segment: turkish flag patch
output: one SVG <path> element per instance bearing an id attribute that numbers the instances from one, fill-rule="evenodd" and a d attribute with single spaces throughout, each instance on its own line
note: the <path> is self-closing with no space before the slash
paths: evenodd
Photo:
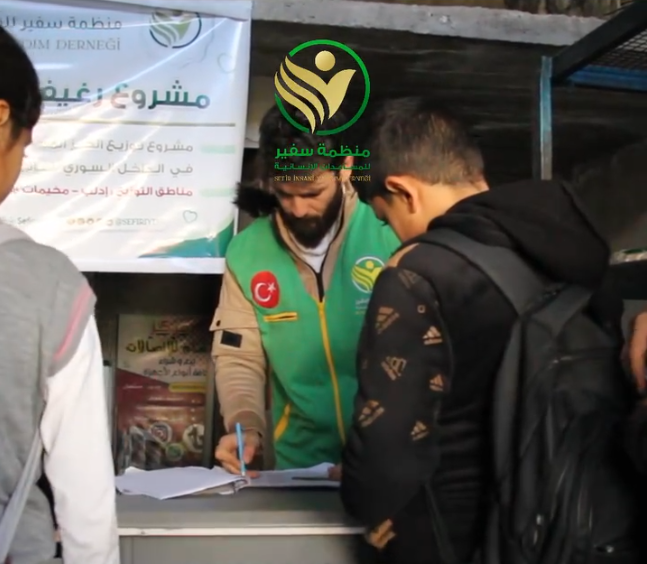
<path id="1" fill-rule="evenodd" d="M 264 308 L 273 308 L 278 305 L 280 298 L 280 290 L 277 278 L 272 272 L 266 271 L 255 273 L 251 281 L 251 292 L 255 303 Z"/>

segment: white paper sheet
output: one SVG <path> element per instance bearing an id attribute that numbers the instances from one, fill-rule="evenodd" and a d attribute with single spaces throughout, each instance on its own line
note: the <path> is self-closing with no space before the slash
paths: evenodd
<path id="1" fill-rule="evenodd" d="M 131 495 L 143 495 L 162 500 L 188 495 L 238 482 L 245 484 L 249 479 L 230 474 L 220 467 L 209 469 L 201 467 L 183 467 L 146 471 L 129 468 L 122 475 L 115 477 L 115 483 L 117 490 L 124 494 Z"/>
<path id="2" fill-rule="evenodd" d="M 234 488 L 216 493 L 229 494 L 246 487 L 263 488 L 304 488 L 323 487 L 334 488 L 339 487 L 339 482 L 328 480 L 328 471 L 333 465 L 329 463 L 323 463 L 310 468 L 260 472 L 260 477 L 253 479 L 231 474 L 219 467 L 208 469 L 200 467 L 185 467 L 146 471 L 128 467 L 125 473 L 115 478 L 115 484 L 118 491 L 126 495 L 143 495 L 162 500 L 189 495 L 228 485 L 234 485 Z"/>
<path id="3" fill-rule="evenodd" d="M 334 465 L 329 463 L 323 463 L 310 468 L 272 471 L 265 471 L 261 472 L 259 477 L 251 480 L 245 487 L 271 488 L 298 488 L 327 487 L 334 488 L 339 487 L 339 482 L 328 479 L 328 470 Z"/>

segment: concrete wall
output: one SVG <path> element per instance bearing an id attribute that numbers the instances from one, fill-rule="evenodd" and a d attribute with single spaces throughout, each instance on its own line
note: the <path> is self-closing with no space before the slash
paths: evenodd
<path id="1" fill-rule="evenodd" d="M 380 0 L 384 3 L 395 4 L 408 4 L 438 6 L 460 6 L 479 7 L 497 9 L 510 9 L 524 11 L 536 14 L 562 14 L 576 16 L 592 16 L 603 17 L 621 7 L 622 0 L 453 0 Z M 374 0 L 354 0 L 358 1 L 376 1 Z"/>
<path id="2" fill-rule="evenodd" d="M 575 169 L 572 179 L 576 190 L 587 206 L 593 218 L 609 241 L 614 250 L 637 247 L 647 247 L 647 138 L 641 142 L 626 146 L 615 153 L 591 163 L 584 163 Z"/>

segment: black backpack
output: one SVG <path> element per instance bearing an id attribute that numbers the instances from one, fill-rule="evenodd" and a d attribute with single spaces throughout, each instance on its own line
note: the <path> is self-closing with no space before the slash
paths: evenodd
<path id="1" fill-rule="evenodd" d="M 586 311 L 593 292 L 571 285 L 548 285 L 513 252 L 505 248 L 486 246 L 450 230 L 439 230 L 427 233 L 424 242 L 439 245 L 461 256 L 489 277 L 506 297 L 518 313 L 495 383 L 492 414 L 492 449 L 493 477 L 491 510 L 479 560 L 479 564 L 636 564 L 647 562 L 641 553 L 640 538 L 647 536 L 647 529 L 640 530 L 640 501 L 637 477 L 622 449 L 621 429 L 633 403 L 632 388 L 622 369 L 619 356 L 621 337 L 617 332 L 595 321 Z M 453 553 L 442 527 L 438 544 L 451 561 Z"/>

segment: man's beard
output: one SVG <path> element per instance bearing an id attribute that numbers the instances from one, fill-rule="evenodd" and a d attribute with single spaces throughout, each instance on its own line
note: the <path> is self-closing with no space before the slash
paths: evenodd
<path id="1" fill-rule="evenodd" d="M 307 217 L 297 218 L 279 207 L 279 213 L 286 227 L 291 233 L 296 241 L 305 248 L 311 249 L 317 247 L 336 222 L 340 212 L 343 202 L 343 187 L 339 185 L 335 194 L 322 216 L 316 217 Z"/>

